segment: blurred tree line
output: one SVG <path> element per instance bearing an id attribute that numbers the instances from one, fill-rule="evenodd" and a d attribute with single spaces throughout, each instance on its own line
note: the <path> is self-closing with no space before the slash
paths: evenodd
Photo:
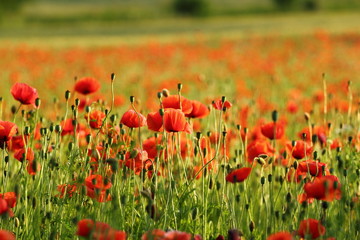
<path id="1" fill-rule="evenodd" d="M 178 14 L 197 16 L 202 16 L 210 14 L 209 11 L 210 0 L 173 0 L 173 5 L 175 12 L 180 13 Z M 319 6 L 318 0 L 268 0 L 272 2 L 275 8 L 282 11 L 297 10 L 305 10 L 309 11 L 318 10 Z"/>

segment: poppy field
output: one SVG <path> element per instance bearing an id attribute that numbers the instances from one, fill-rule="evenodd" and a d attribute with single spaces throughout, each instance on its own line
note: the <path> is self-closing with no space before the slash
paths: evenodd
<path id="1" fill-rule="evenodd" d="M 50 45 L 38 46 L 15 44 L 0 47 L 0 155 L 0 240 L 22 239 L 191 240 L 236 240 L 263 239 L 272 240 L 327 239 L 360 239 L 360 81 L 360 33 L 331 34 L 324 31 L 318 31 L 308 35 L 251 37 L 238 39 L 210 39 L 200 35 L 191 39 L 163 42 L 154 40 L 141 43 L 97 46 L 70 46 L 55 48 Z"/>

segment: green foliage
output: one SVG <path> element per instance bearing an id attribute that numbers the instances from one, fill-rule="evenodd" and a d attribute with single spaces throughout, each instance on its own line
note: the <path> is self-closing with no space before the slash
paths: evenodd
<path id="1" fill-rule="evenodd" d="M 179 14 L 185 15 L 196 16 L 204 16 L 209 14 L 209 2 L 206 0 L 174 0 L 173 5 L 174 11 Z"/>
<path id="2" fill-rule="evenodd" d="M 18 11 L 25 2 L 28 2 L 32 0 L 1 0 L 0 3 L 0 17 L 5 14 L 12 13 Z"/>

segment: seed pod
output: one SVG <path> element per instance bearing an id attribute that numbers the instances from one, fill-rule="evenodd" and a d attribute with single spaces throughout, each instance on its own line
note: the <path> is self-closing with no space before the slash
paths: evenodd
<path id="1" fill-rule="evenodd" d="M 134 96 L 130 96 L 130 103 L 134 103 L 135 101 L 135 97 Z"/>
<path id="2" fill-rule="evenodd" d="M 255 228 L 255 224 L 252 220 L 249 225 L 249 228 L 250 232 L 253 232 Z"/>
<path id="3" fill-rule="evenodd" d="M 272 118 L 273 122 L 277 122 L 278 118 L 278 114 L 277 110 L 273 110 L 275 111 L 272 111 Z"/>
<path id="4" fill-rule="evenodd" d="M 261 185 L 264 185 L 265 183 L 265 178 L 266 177 L 262 176 L 260 181 Z"/>
<path id="5" fill-rule="evenodd" d="M 69 100 L 70 96 L 71 98 L 71 93 L 68 89 L 65 93 L 65 99 L 68 100 Z"/>

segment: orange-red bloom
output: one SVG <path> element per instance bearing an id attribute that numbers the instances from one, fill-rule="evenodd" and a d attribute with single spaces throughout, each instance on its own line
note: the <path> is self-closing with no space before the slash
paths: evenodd
<path id="1" fill-rule="evenodd" d="M 87 238 L 91 237 L 92 240 L 125 240 L 126 238 L 126 234 L 125 232 L 112 229 L 110 225 L 102 222 L 94 222 L 93 220 L 89 219 L 83 219 L 78 222 L 76 235 Z"/>
<path id="2" fill-rule="evenodd" d="M 12 86 L 11 91 L 12 96 L 13 94 L 14 99 L 20 102 L 21 104 L 26 105 L 35 104 L 35 100 L 38 98 L 38 94 L 36 89 L 24 83 L 16 83 Z"/>
<path id="3" fill-rule="evenodd" d="M 148 155 L 146 151 L 144 150 L 134 149 L 130 152 L 127 152 L 125 155 L 125 166 L 131 169 L 135 172 L 138 176 L 143 169 L 148 169 L 152 163 L 151 161 L 148 161 Z"/>
<path id="4" fill-rule="evenodd" d="M 332 175 L 326 175 L 328 176 L 324 176 L 317 178 L 315 178 L 313 182 L 309 182 L 304 185 L 304 190 L 307 196 L 307 198 L 314 198 L 319 200 L 328 201 L 332 201 L 335 199 L 340 199 L 341 197 L 341 190 L 340 188 L 341 186 L 339 182 L 337 177 Z"/>
<path id="5" fill-rule="evenodd" d="M 102 179 L 104 178 L 100 175 L 89 175 L 85 180 L 85 185 L 87 188 L 87 196 L 94 198 L 98 201 L 101 202 L 108 201 L 112 200 L 109 194 L 107 194 L 106 190 L 110 188 L 112 186 L 111 182 L 107 179 Z"/>
<path id="6" fill-rule="evenodd" d="M 100 129 L 102 125 L 104 118 L 105 120 L 106 115 L 102 111 L 96 110 L 90 113 L 85 115 L 85 119 L 89 121 L 89 123 L 90 127 L 96 129 Z"/>
<path id="7" fill-rule="evenodd" d="M 169 108 L 176 109 L 181 109 L 181 110 L 184 114 L 188 114 L 192 112 L 193 104 L 192 106 L 192 101 L 189 100 L 182 96 L 181 97 L 181 101 L 179 100 L 180 98 L 178 95 L 171 95 L 169 96 L 164 98 L 162 102 L 162 104 L 165 109 Z"/>
<path id="8" fill-rule="evenodd" d="M 307 234 L 308 235 L 313 239 L 315 239 L 325 234 L 326 229 L 325 228 L 318 220 L 309 218 L 300 222 L 299 228 L 298 231 L 298 235 L 304 238 Z"/>
<path id="9" fill-rule="evenodd" d="M 252 142 L 248 145 L 247 150 L 248 157 L 247 157 L 249 162 L 251 162 L 253 161 L 255 157 L 257 157 L 262 154 L 265 154 L 269 156 L 272 156 L 274 152 L 274 150 L 271 146 L 269 142 L 264 139 L 264 140 L 259 139 Z"/>
<path id="10" fill-rule="evenodd" d="M 238 182 L 242 182 L 248 177 L 251 172 L 252 169 L 249 167 L 242 167 L 244 168 L 237 169 L 229 173 L 226 177 L 226 181 L 229 182 L 234 183 Z"/>
<path id="11" fill-rule="evenodd" d="M 311 154 L 313 149 L 307 142 L 300 140 L 299 140 L 295 142 L 295 146 L 293 147 L 290 142 L 289 144 L 288 142 L 287 147 L 293 157 L 297 159 L 302 159 L 306 156 L 312 155 Z"/>
<path id="12" fill-rule="evenodd" d="M 216 100 L 215 99 L 212 103 L 212 105 L 215 109 L 219 110 L 223 110 L 223 108 L 224 108 L 228 109 L 232 107 L 232 104 L 228 101 L 222 102 L 222 100 L 220 99 Z"/>
<path id="13" fill-rule="evenodd" d="M 148 129 L 159 132 L 160 131 L 162 130 L 163 122 L 162 116 L 160 115 L 159 111 L 154 112 L 148 113 L 147 118 L 147 123 Z"/>
<path id="14" fill-rule="evenodd" d="M 289 232 L 283 231 L 284 232 L 280 232 L 272 234 L 266 239 L 268 240 L 292 240 L 293 238 L 293 237 Z"/>
<path id="15" fill-rule="evenodd" d="M 120 122 L 121 123 L 126 126 L 130 128 L 136 128 L 141 127 L 146 125 L 146 118 L 140 113 L 135 112 L 135 111 L 131 109 L 129 110 L 123 114 L 123 115 Z"/>
<path id="16" fill-rule="evenodd" d="M 0 148 L 4 148 L 4 144 L 5 145 L 7 141 L 11 140 L 13 136 L 17 133 L 17 128 L 16 124 L 8 121 L 0 121 Z"/>
<path id="17" fill-rule="evenodd" d="M 90 77 L 86 77 L 77 81 L 75 85 L 75 91 L 84 95 L 90 94 L 95 92 L 99 90 L 100 88 L 100 83 L 95 79 Z"/>
<path id="18" fill-rule="evenodd" d="M 16 240 L 16 239 L 15 235 L 11 232 L 4 230 L 0 230 L 0 239 L 3 240 Z"/>
<path id="19" fill-rule="evenodd" d="M 14 208 L 16 205 L 17 200 L 15 192 L 7 192 L 3 194 L 0 194 L 0 198 L 4 199 L 7 203 L 9 208 Z"/>
<path id="20" fill-rule="evenodd" d="M 202 118 L 206 117 L 209 113 L 210 112 L 207 106 L 204 104 L 198 101 L 194 100 L 191 101 L 192 105 L 192 111 L 184 116 L 191 118 Z"/>
<path id="21" fill-rule="evenodd" d="M 14 158 L 21 162 L 24 162 L 22 161 L 26 160 L 30 162 L 33 161 L 35 156 L 33 150 L 31 148 L 27 148 L 27 150 L 24 148 L 16 150 L 14 154 Z M 25 155 L 26 153 L 26 157 Z"/>
<path id="22" fill-rule="evenodd" d="M 273 140 L 274 139 L 279 139 L 283 137 L 284 133 L 284 124 L 281 122 L 270 122 L 266 124 L 265 123 L 262 127 L 261 125 L 261 133 L 266 137 L 269 139 Z"/>
<path id="23" fill-rule="evenodd" d="M 171 132 L 184 132 L 191 133 L 192 131 L 191 127 L 188 122 L 187 122 L 184 114 L 182 111 L 175 109 L 168 109 L 165 111 L 164 118 L 164 126 L 166 131 Z"/>

